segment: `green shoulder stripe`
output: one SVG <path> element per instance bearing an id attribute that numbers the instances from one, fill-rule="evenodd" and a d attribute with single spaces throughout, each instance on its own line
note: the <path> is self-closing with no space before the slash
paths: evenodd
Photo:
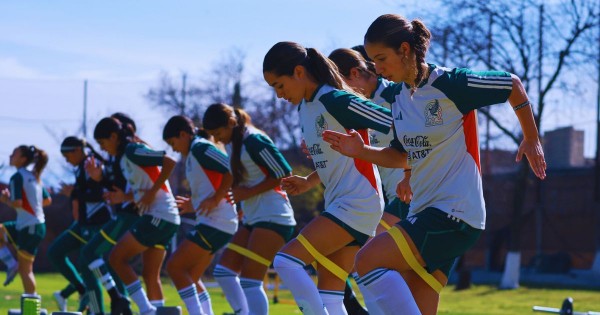
<path id="1" fill-rule="evenodd" d="M 275 178 L 282 178 L 288 176 L 292 170 L 290 166 L 279 150 L 275 146 L 271 140 L 266 135 L 258 134 L 252 134 L 244 139 L 244 144 L 247 151 L 254 162 L 258 165 L 266 168 L 271 176 Z"/>
<path id="2" fill-rule="evenodd" d="M 494 104 L 502 103 L 506 102 L 512 90 L 512 79 L 510 73 L 499 71 L 482 71 L 478 72 L 463 68 L 456 68 L 449 71 L 444 71 L 431 85 L 443 92 L 451 101 L 455 103 L 458 109 L 464 114 L 476 109 Z"/>
<path id="3" fill-rule="evenodd" d="M 395 97 L 400 94 L 401 90 L 402 90 L 403 84 L 399 84 L 392 82 L 391 81 L 389 85 L 388 86 L 384 88 L 380 95 L 384 100 L 390 104 L 393 104 L 395 101 Z"/>
<path id="4" fill-rule="evenodd" d="M 222 152 L 212 145 L 208 143 L 198 142 L 191 148 L 191 152 L 194 157 L 203 168 L 218 172 L 224 174 L 229 172 L 229 161 L 227 155 Z"/>
<path id="5" fill-rule="evenodd" d="M 346 91 L 340 90 L 334 90 L 320 96 L 319 100 L 325 107 L 328 112 L 346 129 L 365 129 L 370 128 L 385 133 L 389 132 L 392 122 L 392 116 L 391 111 L 372 102 L 368 101 Z"/>
<path id="6" fill-rule="evenodd" d="M 157 151 L 153 150 L 146 145 L 142 143 L 131 143 L 126 146 L 125 152 L 125 156 L 134 163 L 140 166 L 162 166 L 164 155 L 167 153 L 164 151 Z"/>

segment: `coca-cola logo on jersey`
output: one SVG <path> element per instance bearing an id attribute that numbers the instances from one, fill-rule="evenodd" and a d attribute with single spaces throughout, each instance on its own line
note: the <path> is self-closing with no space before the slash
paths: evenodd
<path id="1" fill-rule="evenodd" d="M 409 137 L 405 135 L 403 138 L 403 141 L 405 146 L 414 147 L 431 147 L 431 145 L 428 139 L 428 136 L 423 136 Z"/>

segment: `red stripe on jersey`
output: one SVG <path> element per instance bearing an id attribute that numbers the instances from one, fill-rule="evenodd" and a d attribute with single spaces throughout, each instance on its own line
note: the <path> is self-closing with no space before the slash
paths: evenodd
<path id="1" fill-rule="evenodd" d="M 467 148 L 467 152 L 472 156 L 475 162 L 480 173 L 481 173 L 480 152 L 478 133 L 477 115 L 476 110 L 474 110 L 463 116 L 463 130 L 465 138 L 465 143 Z"/>
<path id="2" fill-rule="evenodd" d="M 22 208 L 27 212 L 35 216 L 35 213 L 31 206 L 27 197 L 27 195 L 25 189 L 22 189 Z"/>
<path id="3" fill-rule="evenodd" d="M 203 170 L 207 176 L 211 184 L 215 191 L 219 188 L 222 182 L 223 176 L 223 174 L 216 171 L 203 168 Z"/>
<path id="4" fill-rule="evenodd" d="M 378 195 L 380 194 L 378 187 L 375 174 L 375 171 L 372 163 L 359 159 L 353 158 L 355 167 L 358 171 L 361 174 L 367 179 Z M 368 131 L 367 129 L 362 129 L 357 131 L 365 143 L 365 144 L 369 145 L 370 143 Z M 349 133 L 350 129 L 346 129 L 346 132 Z"/>
<path id="5" fill-rule="evenodd" d="M 146 172 L 146 173 L 154 183 L 156 182 L 160 174 L 160 170 L 158 166 L 140 166 L 140 168 Z M 170 193 L 169 189 L 168 188 L 164 183 L 161 187 L 162 190 L 168 193 Z"/>

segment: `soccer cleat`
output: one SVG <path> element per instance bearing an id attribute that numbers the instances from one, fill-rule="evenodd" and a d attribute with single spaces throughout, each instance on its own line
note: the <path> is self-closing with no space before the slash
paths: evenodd
<path id="1" fill-rule="evenodd" d="M 10 284 L 15 278 L 18 272 L 18 265 L 13 265 L 15 266 L 11 268 L 7 268 L 6 273 L 6 280 L 5 280 L 3 285 L 6 286 Z"/>
<path id="2" fill-rule="evenodd" d="M 60 293 L 60 291 L 57 291 L 53 293 L 53 296 L 59 310 L 59 311 L 64 312 L 68 311 L 67 310 L 67 299 L 63 297 Z"/>

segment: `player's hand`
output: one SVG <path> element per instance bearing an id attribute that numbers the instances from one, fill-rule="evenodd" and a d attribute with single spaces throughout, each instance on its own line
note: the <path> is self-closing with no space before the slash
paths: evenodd
<path id="1" fill-rule="evenodd" d="M 142 214 L 148 211 L 156 196 L 156 194 L 151 192 L 150 190 L 147 190 L 142 197 L 136 204 Z"/>
<path id="2" fill-rule="evenodd" d="M 176 200 L 175 201 L 177 205 L 177 206 L 180 210 L 180 214 L 191 213 L 195 212 L 194 211 L 191 200 L 191 198 L 182 196 L 176 196 Z"/>
<path id="3" fill-rule="evenodd" d="M 281 185 L 282 189 L 286 191 L 290 195 L 298 195 L 303 193 L 311 189 L 312 187 L 306 177 L 294 175 L 287 177 L 281 179 Z"/>
<path id="4" fill-rule="evenodd" d="M 518 150 L 516 158 L 516 162 L 520 162 L 524 154 L 526 156 L 532 170 L 537 177 L 543 180 L 546 176 L 546 169 L 547 165 L 545 161 L 543 149 L 539 139 L 533 141 L 525 139 L 521 142 Z"/>
<path id="5" fill-rule="evenodd" d="M 8 203 L 10 200 L 10 192 L 8 188 L 6 188 L 2 190 L 0 196 L 0 201 L 4 203 Z"/>
<path id="6" fill-rule="evenodd" d="M 403 180 L 402 180 L 397 184 L 396 191 L 398 197 L 402 202 L 406 203 L 410 203 L 411 200 L 413 195 L 412 190 L 410 184 L 410 176 L 405 176 Z M 411 172 L 406 172 L 409 173 Z"/>
<path id="7" fill-rule="evenodd" d="M 330 130 L 325 130 L 323 133 L 323 140 L 328 143 L 332 149 L 344 155 L 351 157 L 358 157 L 364 148 L 365 146 L 363 139 L 357 131 L 352 130 L 347 134 L 342 133 Z"/>
<path id="8" fill-rule="evenodd" d="M 207 215 L 215 208 L 216 208 L 220 201 L 215 198 L 215 196 L 214 196 L 204 199 L 199 206 L 199 215 Z"/>
<path id="9" fill-rule="evenodd" d="M 96 159 L 92 156 L 88 158 L 87 158 L 84 165 L 85 170 L 89 177 L 98 182 L 102 180 L 102 165 L 96 162 Z"/>

